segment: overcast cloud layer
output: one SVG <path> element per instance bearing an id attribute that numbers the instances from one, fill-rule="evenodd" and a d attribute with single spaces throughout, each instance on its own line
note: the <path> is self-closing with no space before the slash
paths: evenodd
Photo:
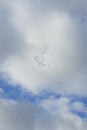
<path id="1" fill-rule="evenodd" d="M 0 0 L 0 69 L 1 73 L 4 73 L 4 78 L 12 84 L 20 84 L 24 88 L 28 89 L 30 91 L 37 92 L 44 89 L 50 89 L 58 92 L 64 94 L 79 94 L 86 95 L 87 91 L 86 81 L 87 77 L 87 36 L 86 38 L 87 30 L 87 4 L 86 0 L 80 1 L 82 0 L 62 0 L 64 1 L 57 0 L 53 1 L 47 0 L 8 0 Z"/>
<path id="2" fill-rule="evenodd" d="M 87 127 L 86 122 L 83 120 L 78 116 L 70 112 L 70 108 L 68 102 L 69 104 L 69 99 L 65 98 L 62 98 L 57 101 L 50 99 L 44 103 L 44 102 L 39 106 L 36 106 L 29 103 L 22 103 L 24 102 L 19 103 L 12 100 L 10 100 L 0 99 L 0 129 L 3 130 L 38 130 L 74 130 L 85 130 Z M 79 103 L 77 101 L 77 107 Z M 54 111 L 51 109 L 52 108 L 54 108 Z M 43 109 L 41 106 L 44 106 Z M 60 111 L 58 110 L 59 108 L 60 110 Z M 50 110 L 49 108 L 50 107 Z"/>

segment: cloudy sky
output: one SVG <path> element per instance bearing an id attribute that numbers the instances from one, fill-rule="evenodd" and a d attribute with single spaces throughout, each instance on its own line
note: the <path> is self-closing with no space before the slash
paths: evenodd
<path id="1" fill-rule="evenodd" d="M 0 0 L 0 130 L 74 130 L 87 130 L 87 35 L 87 0 Z"/>

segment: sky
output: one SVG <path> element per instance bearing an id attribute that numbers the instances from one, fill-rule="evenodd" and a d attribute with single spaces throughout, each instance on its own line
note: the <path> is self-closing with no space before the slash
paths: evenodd
<path id="1" fill-rule="evenodd" d="M 87 130 L 87 35 L 87 0 L 0 0 L 0 130 L 74 130 Z"/>

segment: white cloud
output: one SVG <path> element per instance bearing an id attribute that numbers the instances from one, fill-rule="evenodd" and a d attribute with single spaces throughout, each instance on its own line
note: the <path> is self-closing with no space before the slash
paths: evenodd
<path id="1" fill-rule="evenodd" d="M 12 100 L 10 100 L 0 99 L 0 129 L 3 130 L 19 130 L 19 129 L 23 130 L 27 129 L 26 130 L 30 129 L 33 130 L 65 130 L 63 129 L 68 130 L 85 130 L 87 126 L 86 127 L 86 122 L 82 120 L 82 119 L 75 115 L 69 112 L 69 107 L 67 103 L 68 101 L 68 99 L 64 99 L 64 98 L 57 101 L 55 101 L 49 100 L 51 106 L 53 106 L 53 101 L 55 106 L 56 105 L 57 105 L 57 109 L 56 109 L 55 113 L 51 111 L 46 109 L 48 107 L 46 106 L 42 107 L 33 105 L 33 104 L 28 103 L 24 102 L 18 103 L 20 102 L 16 102 Z M 44 104 L 48 105 L 47 102 Z"/>
<path id="2" fill-rule="evenodd" d="M 79 111 L 79 109 L 83 112 L 83 107 L 80 106 L 80 108 L 79 108 L 79 104 L 84 104 L 81 102 L 76 102 L 73 104 L 70 99 L 63 97 L 62 97 L 59 99 L 54 100 L 56 99 L 48 99 L 42 102 L 41 101 L 41 106 L 42 106 L 49 111 L 54 114 L 57 121 L 57 126 L 58 124 L 57 128 L 58 130 L 62 129 L 60 130 L 66 129 L 64 130 L 69 129 L 69 130 L 78 129 L 82 129 L 86 128 L 85 120 L 82 120 L 78 115 L 74 114 L 71 112 L 73 109 L 74 107 L 74 110 Z M 74 104 L 77 104 L 77 106 L 75 109 L 74 106 L 75 108 Z M 86 110 L 86 107 L 85 108 Z"/>
<path id="3" fill-rule="evenodd" d="M 87 42 L 86 35 L 87 30 L 86 27 L 86 12 L 87 12 L 86 8 L 87 2 L 84 0 L 83 2 L 78 0 L 74 1 L 62 1 L 64 2 L 58 1 L 46 1 L 40 0 L 42 1 L 36 0 L 38 1 L 32 0 L 27 1 L 22 0 L 14 1 L 6 0 L 2 1 L 0 1 L 1 8 L 0 21 L 0 54 L 1 72 L 5 72 L 6 77 L 5 78 L 9 79 L 7 75 L 9 75 L 11 83 L 20 84 L 22 87 L 35 92 L 39 91 L 43 89 L 49 88 L 55 91 L 55 89 L 58 93 L 69 94 L 86 94 L 87 89 L 86 85 L 87 81 L 86 82 L 87 72 L 87 47 L 86 40 Z M 83 24 L 81 20 L 85 13 L 85 19 Z M 62 84 L 62 88 L 61 85 L 59 85 Z"/>
<path id="4" fill-rule="evenodd" d="M 73 104 L 70 106 L 73 111 L 74 109 L 74 111 L 83 113 L 86 117 L 87 113 L 87 106 L 82 102 L 78 101 L 78 102 L 71 103 Z"/>

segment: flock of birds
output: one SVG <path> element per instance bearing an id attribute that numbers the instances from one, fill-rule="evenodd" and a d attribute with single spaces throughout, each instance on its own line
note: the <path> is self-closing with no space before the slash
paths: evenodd
<path id="1" fill-rule="evenodd" d="M 42 67 L 51 69 L 52 67 L 48 64 L 45 63 L 45 59 L 44 54 L 45 56 L 46 51 L 42 51 L 39 55 L 35 56 L 34 59 L 37 64 Z"/>

